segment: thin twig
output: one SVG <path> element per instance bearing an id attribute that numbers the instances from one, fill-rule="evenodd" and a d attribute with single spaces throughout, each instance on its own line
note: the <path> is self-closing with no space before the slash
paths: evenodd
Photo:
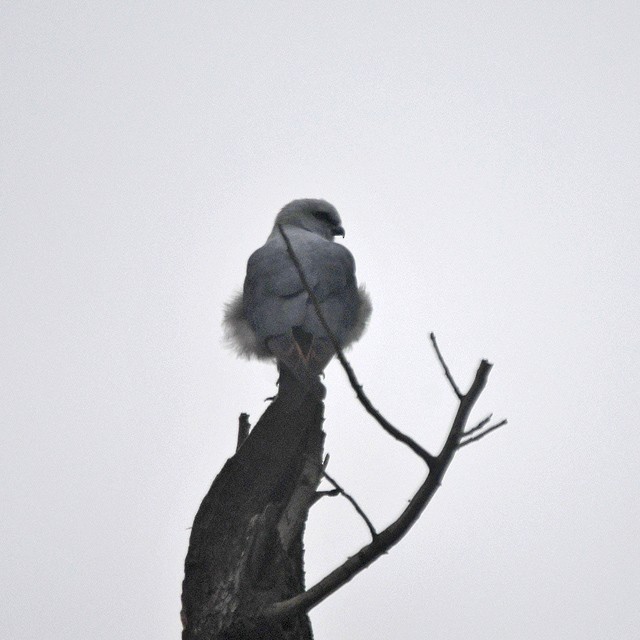
<path id="1" fill-rule="evenodd" d="M 467 439 L 459 443 L 458 448 L 465 446 L 473 442 L 480 440 L 493 431 L 507 424 L 507 419 L 505 419 L 495 425 L 491 426 L 481 433 L 473 437 Z"/>
<path id="2" fill-rule="evenodd" d="M 350 502 L 358 514 L 362 517 L 368 528 L 373 540 L 378 535 L 372 523 L 365 513 L 352 496 L 345 491 L 343 487 L 338 484 L 336 480 L 331 477 L 325 470 L 323 473 L 324 477 L 334 486 L 336 490 Z"/>
<path id="3" fill-rule="evenodd" d="M 311 505 L 313 505 L 324 497 L 334 497 L 340 495 L 340 492 L 336 489 L 325 491 L 316 491 L 311 500 Z"/>
<path id="4" fill-rule="evenodd" d="M 462 438 L 468 436 L 475 432 L 476 432 L 483 428 L 491 419 L 493 414 L 489 414 L 487 417 L 480 421 L 477 425 L 470 429 L 466 431 L 462 434 Z"/>
<path id="5" fill-rule="evenodd" d="M 305 275 L 301 264 L 282 225 L 278 224 L 278 229 L 283 238 L 290 256 L 297 270 L 306 291 L 309 295 L 319 320 L 331 342 L 337 357 L 346 373 L 351 385 L 355 392 L 358 399 L 367 411 L 380 425 L 385 431 L 407 446 L 426 462 L 430 469 L 436 458 L 408 436 L 400 431 L 384 418 L 367 397 L 352 368 L 344 355 L 340 345 L 328 325 L 323 315 L 320 304 Z"/>
<path id="6" fill-rule="evenodd" d="M 453 378 L 446 363 L 445 362 L 437 344 L 435 335 L 432 331 L 430 334 L 430 338 L 436 352 L 439 361 L 444 371 L 446 377 L 453 389 L 458 399 L 462 399 L 464 394 L 463 395 Z"/>

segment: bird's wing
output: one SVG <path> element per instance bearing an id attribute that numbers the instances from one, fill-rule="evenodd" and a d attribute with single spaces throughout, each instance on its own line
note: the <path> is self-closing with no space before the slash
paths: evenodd
<path id="1" fill-rule="evenodd" d="M 325 367 L 334 354 L 333 346 L 317 315 L 307 291 L 281 237 L 273 235 L 265 245 L 253 253 L 249 260 L 243 294 L 244 314 L 260 343 L 266 345 L 279 362 L 288 367 L 300 380 L 316 377 Z M 343 345 L 351 340 L 359 320 L 362 303 L 355 276 L 355 264 L 351 253 L 343 246 L 303 230 L 291 229 L 288 236 L 308 282 L 318 301 L 324 318 L 339 344 Z"/>
<path id="2" fill-rule="evenodd" d="M 299 274 L 281 238 L 274 237 L 250 256 L 244 287 L 244 313 L 261 340 L 286 333 L 293 327 L 299 326 L 315 336 L 327 337 L 318 319 L 308 294 L 303 285 Z M 343 246 L 308 232 L 293 229 L 288 235 L 310 286 L 319 302 L 324 316 L 331 330 L 339 342 L 343 341 L 356 321 L 360 301 L 355 276 L 355 264 L 351 253 Z"/>

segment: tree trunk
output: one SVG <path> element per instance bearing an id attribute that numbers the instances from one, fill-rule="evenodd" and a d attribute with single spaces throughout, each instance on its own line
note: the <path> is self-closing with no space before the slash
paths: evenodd
<path id="1" fill-rule="evenodd" d="M 311 392 L 301 399 L 300 390 L 292 395 L 284 394 L 282 380 L 279 396 L 267 409 L 255 427 L 233 457 L 229 459 L 215 479 L 194 520 L 185 565 L 182 600 L 183 640 L 312 640 L 312 632 L 308 616 L 303 614 L 270 625 L 261 620 L 260 611 L 266 605 L 284 600 L 304 591 L 303 536 L 306 519 L 321 477 L 324 434 L 322 428 L 324 404 Z"/>

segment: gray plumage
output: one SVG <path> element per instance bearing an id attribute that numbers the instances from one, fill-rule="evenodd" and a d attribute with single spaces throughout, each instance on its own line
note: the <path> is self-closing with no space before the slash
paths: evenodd
<path id="1" fill-rule="evenodd" d="M 362 336 L 371 312 L 370 299 L 364 288 L 357 285 L 354 260 L 347 248 L 333 241 L 335 235 L 345 236 L 340 217 L 336 209 L 326 201 L 317 199 L 301 199 L 287 204 L 277 215 L 273 229 L 265 244 L 249 257 L 243 291 L 227 305 L 224 321 L 226 337 L 241 356 L 276 359 L 280 368 L 285 367 L 307 386 L 315 381 L 335 353 L 332 344 L 320 322 L 309 295 L 289 254 L 277 225 L 282 225 L 302 266 L 305 275 L 320 305 L 324 318 L 341 348 L 347 347 Z"/>

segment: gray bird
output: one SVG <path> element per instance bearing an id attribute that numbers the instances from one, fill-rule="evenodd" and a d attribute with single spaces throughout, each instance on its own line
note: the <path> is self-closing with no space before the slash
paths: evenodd
<path id="1" fill-rule="evenodd" d="M 282 226 L 301 264 L 305 276 L 319 303 L 324 318 L 341 348 L 347 347 L 362 336 L 371 313 L 371 301 L 364 288 L 357 285 L 354 259 L 348 249 L 333 241 L 336 235 L 345 236 L 341 220 L 336 208 L 322 199 L 299 199 L 289 203 L 278 213 L 272 230 L 265 244 L 249 257 L 243 291 L 227 304 L 224 317 L 225 336 L 241 357 L 276 360 L 280 371 L 280 392 L 284 373 L 290 372 L 305 389 L 319 384 L 319 376 L 336 352 L 318 317 L 312 301 L 288 252 L 277 225 Z"/>

